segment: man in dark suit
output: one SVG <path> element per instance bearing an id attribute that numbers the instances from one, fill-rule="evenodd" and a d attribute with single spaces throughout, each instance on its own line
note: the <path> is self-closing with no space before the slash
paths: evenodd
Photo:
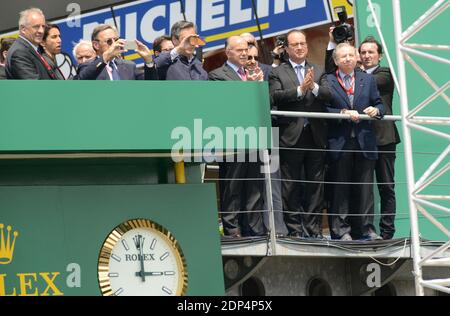
<path id="1" fill-rule="evenodd" d="M 10 48 L 7 59 L 6 68 L 6 75 L 8 79 L 50 80 L 56 78 L 55 74 L 50 66 L 41 55 L 40 50 L 40 45 L 42 42 L 46 23 L 44 14 L 40 9 L 34 8 L 20 12 L 19 25 L 19 37 Z"/>
<path id="2" fill-rule="evenodd" d="M 280 155 L 282 186 L 283 207 L 285 223 L 291 236 L 299 237 L 322 238 L 321 216 L 316 214 L 322 213 L 324 189 L 324 172 L 326 140 L 326 124 L 324 120 L 286 117 L 278 117 L 276 123 L 279 128 L 280 138 Z M 323 101 L 329 98 L 329 91 L 325 88 L 319 86 L 317 82 L 322 74 L 322 70 L 317 66 L 310 64 L 306 59 L 308 48 L 305 32 L 297 30 L 291 30 L 287 35 L 285 49 L 289 56 L 289 61 L 272 70 L 269 81 L 272 105 L 281 111 L 324 112 Z M 308 183 L 304 186 L 299 183 L 303 170 Z M 302 192 L 304 187 L 306 192 Z"/>
<path id="3" fill-rule="evenodd" d="M 120 38 L 116 29 L 112 26 L 104 24 L 96 27 L 92 34 L 92 44 L 97 56 L 93 61 L 79 65 L 77 79 L 82 80 L 140 80 L 144 79 L 149 80 L 156 79 L 156 72 L 150 50 L 143 44 L 136 40 L 137 52 L 145 62 L 144 73 L 138 70 L 135 63 L 130 61 L 126 61 L 121 58 L 121 54 L 125 52 L 124 46 L 126 41 Z"/>
<path id="4" fill-rule="evenodd" d="M 380 233 L 382 238 L 387 240 L 393 238 L 395 231 L 395 223 L 396 203 L 394 178 L 395 172 L 396 145 L 401 142 L 396 125 L 393 121 L 374 121 L 373 126 L 377 139 L 379 155 L 375 168 L 376 179 L 378 184 L 378 189 L 380 196 L 381 211 L 380 224 Z M 382 55 L 382 45 L 372 37 L 368 37 L 360 44 L 359 51 L 362 64 L 366 73 L 373 74 L 382 99 L 387 115 L 393 115 L 392 104 L 394 89 L 394 81 L 389 68 L 380 66 L 380 62 Z"/>
<path id="5" fill-rule="evenodd" d="M 230 179 L 261 178 L 261 181 L 226 180 L 219 182 L 221 194 L 222 221 L 224 229 L 224 234 L 230 236 L 260 236 L 265 234 L 262 212 L 256 212 L 264 209 L 264 182 L 260 163 L 247 160 L 250 156 L 246 154 L 246 162 L 229 162 L 230 157 L 226 157 L 226 162 L 219 163 L 219 173 L 221 179 Z M 248 59 L 248 44 L 244 39 L 238 36 L 232 36 L 227 41 L 226 48 L 227 62 L 221 67 L 209 73 L 209 79 L 215 81 L 262 81 L 263 75 L 261 70 L 251 75 L 244 68 Z"/>
<path id="6" fill-rule="evenodd" d="M 347 241 L 361 238 L 371 240 L 382 239 L 375 232 L 373 221 L 374 204 L 372 183 L 375 164 L 378 157 L 377 150 L 377 144 L 372 121 L 359 121 L 359 115 L 364 113 L 372 117 L 382 117 L 385 111 L 373 76 L 356 70 L 356 49 L 348 43 L 342 43 L 337 46 L 333 53 L 334 61 L 339 68 L 335 73 L 327 74 L 322 80 L 322 84 L 329 87 L 331 98 L 326 104 L 329 112 L 336 113 L 349 114 L 352 120 L 330 120 L 329 125 L 328 141 L 330 152 L 330 180 L 337 183 L 332 186 L 329 213 L 330 230 L 332 238 Z M 355 216 L 349 217 L 350 213 Z"/>
<path id="7" fill-rule="evenodd" d="M 201 45 L 202 40 L 197 34 L 194 23 L 187 21 L 179 21 L 174 24 L 171 29 L 171 36 L 174 47 L 170 52 L 162 52 L 155 60 L 158 77 L 159 80 L 208 80 L 208 74 L 203 68 L 202 61 L 199 60 L 196 55 L 196 51 Z"/>

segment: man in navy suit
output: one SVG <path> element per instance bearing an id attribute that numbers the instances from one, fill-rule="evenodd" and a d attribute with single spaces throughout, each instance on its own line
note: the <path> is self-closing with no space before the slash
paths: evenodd
<path id="1" fill-rule="evenodd" d="M 136 40 L 137 47 L 136 52 L 145 61 L 144 73 L 138 70 L 135 63 L 121 59 L 121 54 L 125 52 L 124 46 L 126 41 L 120 38 L 116 29 L 112 26 L 104 24 L 96 27 L 92 34 L 92 45 L 98 56 L 93 61 L 80 65 L 78 72 L 77 79 L 84 80 L 140 80 L 144 79 L 149 80 L 156 80 L 156 71 L 150 50 L 143 44 Z"/>
<path id="2" fill-rule="evenodd" d="M 171 36 L 174 47 L 170 52 L 162 52 L 155 60 L 158 78 L 160 80 L 208 80 L 208 73 L 204 70 L 202 62 L 199 59 L 197 55 L 197 50 L 201 45 L 197 42 L 200 40 L 194 23 L 187 21 L 177 21 L 171 28 Z"/>
<path id="3" fill-rule="evenodd" d="M 374 171 L 375 164 L 378 157 L 376 136 L 373 127 L 373 121 L 359 121 L 359 114 L 365 114 L 375 118 L 381 118 L 385 112 L 374 76 L 355 70 L 357 63 L 356 49 L 348 43 L 342 43 L 337 46 L 333 53 L 333 58 L 338 68 L 335 72 L 326 75 L 322 80 L 322 84 L 329 87 L 331 98 L 326 105 L 329 112 L 335 113 L 350 114 L 351 120 L 330 120 L 328 128 L 328 143 L 330 151 L 330 180 L 337 183 L 332 186 L 329 216 L 331 238 L 347 241 L 354 239 L 363 239 L 374 240 L 381 239 L 375 232 L 373 222 L 374 202 L 373 193 Z"/>

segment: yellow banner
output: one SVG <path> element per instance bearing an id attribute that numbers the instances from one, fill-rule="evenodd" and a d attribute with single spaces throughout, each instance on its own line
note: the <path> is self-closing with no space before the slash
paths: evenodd
<path id="1" fill-rule="evenodd" d="M 339 6 L 344 6 L 346 7 L 348 18 L 353 17 L 353 4 L 354 0 L 329 0 L 330 5 L 333 11 L 334 16 L 334 20 L 337 21 L 338 19 L 338 17 L 334 12 L 333 8 Z"/>

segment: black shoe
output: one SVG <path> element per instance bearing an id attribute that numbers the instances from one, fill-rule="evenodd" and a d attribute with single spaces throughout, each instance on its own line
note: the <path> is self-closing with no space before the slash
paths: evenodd
<path id="1" fill-rule="evenodd" d="M 383 238 L 374 232 L 371 232 L 369 233 L 362 238 L 364 240 L 374 241 L 379 240 L 383 240 Z"/>
<path id="2" fill-rule="evenodd" d="M 351 241 L 353 240 L 351 236 L 349 236 L 351 235 L 347 233 L 343 235 L 340 239 L 340 241 Z"/>
<path id="3" fill-rule="evenodd" d="M 301 238 L 303 237 L 301 233 L 299 232 L 292 232 L 288 234 L 288 237 Z"/>

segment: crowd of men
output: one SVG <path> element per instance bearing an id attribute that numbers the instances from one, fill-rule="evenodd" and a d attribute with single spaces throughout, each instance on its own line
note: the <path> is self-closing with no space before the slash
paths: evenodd
<path id="1" fill-rule="evenodd" d="M 344 241 L 392 239 L 395 232 L 394 222 L 396 207 L 394 179 L 395 149 L 400 140 L 394 123 L 381 121 L 384 114 L 392 114 L 393 80 L 389 68 L 379 66 L 382 55 L 382 47 L 375 39 L 368 37 L 357 49 L 348 42 L 336 44 L 330 29 L 330 42 L 326 51 L 325 69 L 308 61 L 308 40 L 305 32 L 298 30 L 288 32 L 284 43 L 275 49 L 273 65 L 259 64 L 259 49 L 256 39 L 248 33 L 226 39 L 225 52 L 227 60 L 222 67 L 207 73 L 201 59 L 197 58 L 197 48 L 203 44 L 192 22 L 180 21 L 172 26 L 170 36 L 162 36 L 154 40 L 152 53 L 146 45 L 136 40 L 133 44 L 135 52 L 144 60 L 144 69 L 139 69 L 136 64 L 121 57 L 130 43 L 120 38 L 115 27 L 103 24 L 94 28 L 90 41 L 82 40 L 74 46 L 73 55 L 78 64 L 77 75 L 67 79 L 57 66 L 56 57 L 61 51 L 62 36 L 57 25 L 47 24 L 43 12 L 35 7 L 19 13 L 19 38 L 2 40 L 0 54 L 0 77 L 5 79 L 82 80 L 200 80 L 223 81 L 269 81 L 271 109 L 299 112 L 324 112 L 348 114 L 350 119 L 329 120 L 299 117 L 278 117 L 272 121 L 279 130 L 280 163 L 279 178 L 273 189 L 274 209 L 280 211 L 276 217 L 277 232 L 295 238 L 323 239 L 322 214 L 327 211 L 331 238 Z M 233 237 L 250 236 L 265 236 L 268 232 L 263 210 L 267 208 L 264 186 L 259 162 L 223 162 L 219 164 L 220 176 L 221 214 L 225 235 Z M 381 217 L 378 235 L 374 222 L 374 195 L 373 184 L 376 176 L 381 204 Z M 360 120 L 360 114 L 366 114 L 376 120 Z M 253 178 L 255 181 L 238 181 L 243 178 Z M 281 58 L 280 51 L 287 57 Z"/>

